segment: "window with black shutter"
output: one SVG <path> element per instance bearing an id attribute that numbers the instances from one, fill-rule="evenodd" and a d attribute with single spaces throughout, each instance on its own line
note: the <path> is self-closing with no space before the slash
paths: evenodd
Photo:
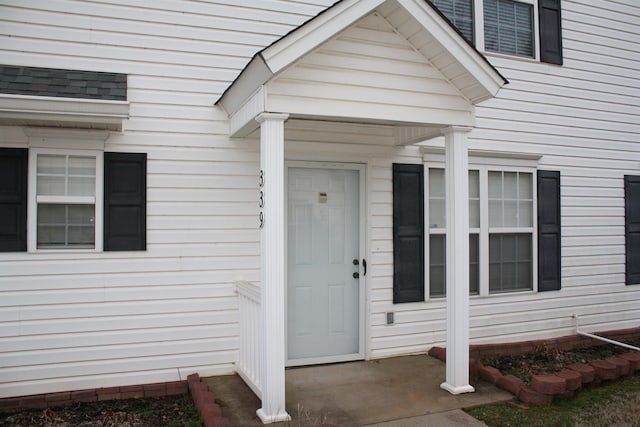
<path id="1" fill-rule="evenodd" d="M 146 153 L 114 153 L 106 152 L 104 157 L 104 251 L 112 251 L 146 250 Z"/>
<path id="2" fill-rule="evenodd" d="M 560 173 L 556 171 L 547 171 L 539 170 L 537 176 L 538 206 L 538 292 L 561 290 L 561 247 L 560 184 Z"/>
<path id="3" fill-rule="evenodd" d="M 624 177 L 625 203 L 625 245 L 626 285 L 640 284 L 640 176 L 634 176 L 628 175 Z"/>
<path id="4" fill-rule="evenodd" d="M 423 165 L 407 164 L 393 164 L 393 257 L 394 263 L 393 272 L 393 303 L 403 303 L 424 301 L 424 166 Z"/>
<path id="5" fill-rule="evenodd" d="M 19 148 L 1 148 L 0 153 L 0 252 L 14 252 L 27 250 L 27 174 L 28 150 Z"/>

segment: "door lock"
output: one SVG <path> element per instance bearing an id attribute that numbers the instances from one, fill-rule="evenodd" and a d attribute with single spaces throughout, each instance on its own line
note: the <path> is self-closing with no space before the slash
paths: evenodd
<path id="1" fill-rule="evenodd" d="M 355 266 L 359 265 L 359 260 L 356 258 L 354 258 L 352 262 Z"/>

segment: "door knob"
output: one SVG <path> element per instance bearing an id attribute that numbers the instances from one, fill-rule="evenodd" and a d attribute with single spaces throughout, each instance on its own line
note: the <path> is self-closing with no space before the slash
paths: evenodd
<path id="1" fill-rule="evenodd" d="M 354 272 L 353 274 L 353 278 L 356 279 L 358 279 L 360 277 L 359 272 Z"/>
<path id="2" fill-rule="evenodd" d="M 354 258 L 352 262 L 354 266 L 355 264 L 356 266 L 359 265 L 359 260 L 356 258 Z"/>

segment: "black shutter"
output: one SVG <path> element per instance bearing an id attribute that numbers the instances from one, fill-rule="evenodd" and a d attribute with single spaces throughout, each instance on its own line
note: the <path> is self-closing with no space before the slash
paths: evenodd
<path id="1" fill-rule="evenodd" d="M 0 252 L 18 252 L 27 250 L 27 169 L 28 149 L 2 148 L 0 152 Z"/>
<path id="2" fill-rule="evenodd" d="M 562 65 L 563 61 L 562 46 L 561 13 L 560 0 L 539 0 L 540 48 L 541 61 L 549 63 Z"/>
<path id="3" fill-rule="evenodd" d="M 556 171 L 544 171 L 540 170 L 537 174 L 538 220 L 538 292 L 549 291 L 561 289 L 561 240 L 560 207 L 560 173 Z"/>
<path id="4" fill-rule="evenodd" d="M 146 250 L 146 153 L 118 153 L 104 152 L 104 251 L 111 251 Z"/>
<path id="5" fill-rule="evenodd" d="M 624 176 L 625 204 L 625 241 L 626 263 L 626 285 L 636 284 L 640 284 L 640 176 L 628 176 Z"/>
<path id="6" fill-rule="evenodd" d="M 394 266 L 393 299 L 394 303 L 400 303 L 424 301 L 424 165 L 406 164 L 393 164 L 393 250 Z"/>

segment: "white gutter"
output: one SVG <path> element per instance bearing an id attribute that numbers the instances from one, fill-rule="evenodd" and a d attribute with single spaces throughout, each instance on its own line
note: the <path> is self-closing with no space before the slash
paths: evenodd
<path id="1" fill-rule="evenodd" d="M 579 317 L 577 315 L 573 315 L 576 321 L 576 334 L 580 335 L 595 339 L 606 342 L 610 344 L 616 345 L 637 351 L 640 351 L 640 348 L 624 343 L 613 340 L 595 335 L 590 333 L 584 332 L 580 330 L 578 325 L 579 321 Z"/>

